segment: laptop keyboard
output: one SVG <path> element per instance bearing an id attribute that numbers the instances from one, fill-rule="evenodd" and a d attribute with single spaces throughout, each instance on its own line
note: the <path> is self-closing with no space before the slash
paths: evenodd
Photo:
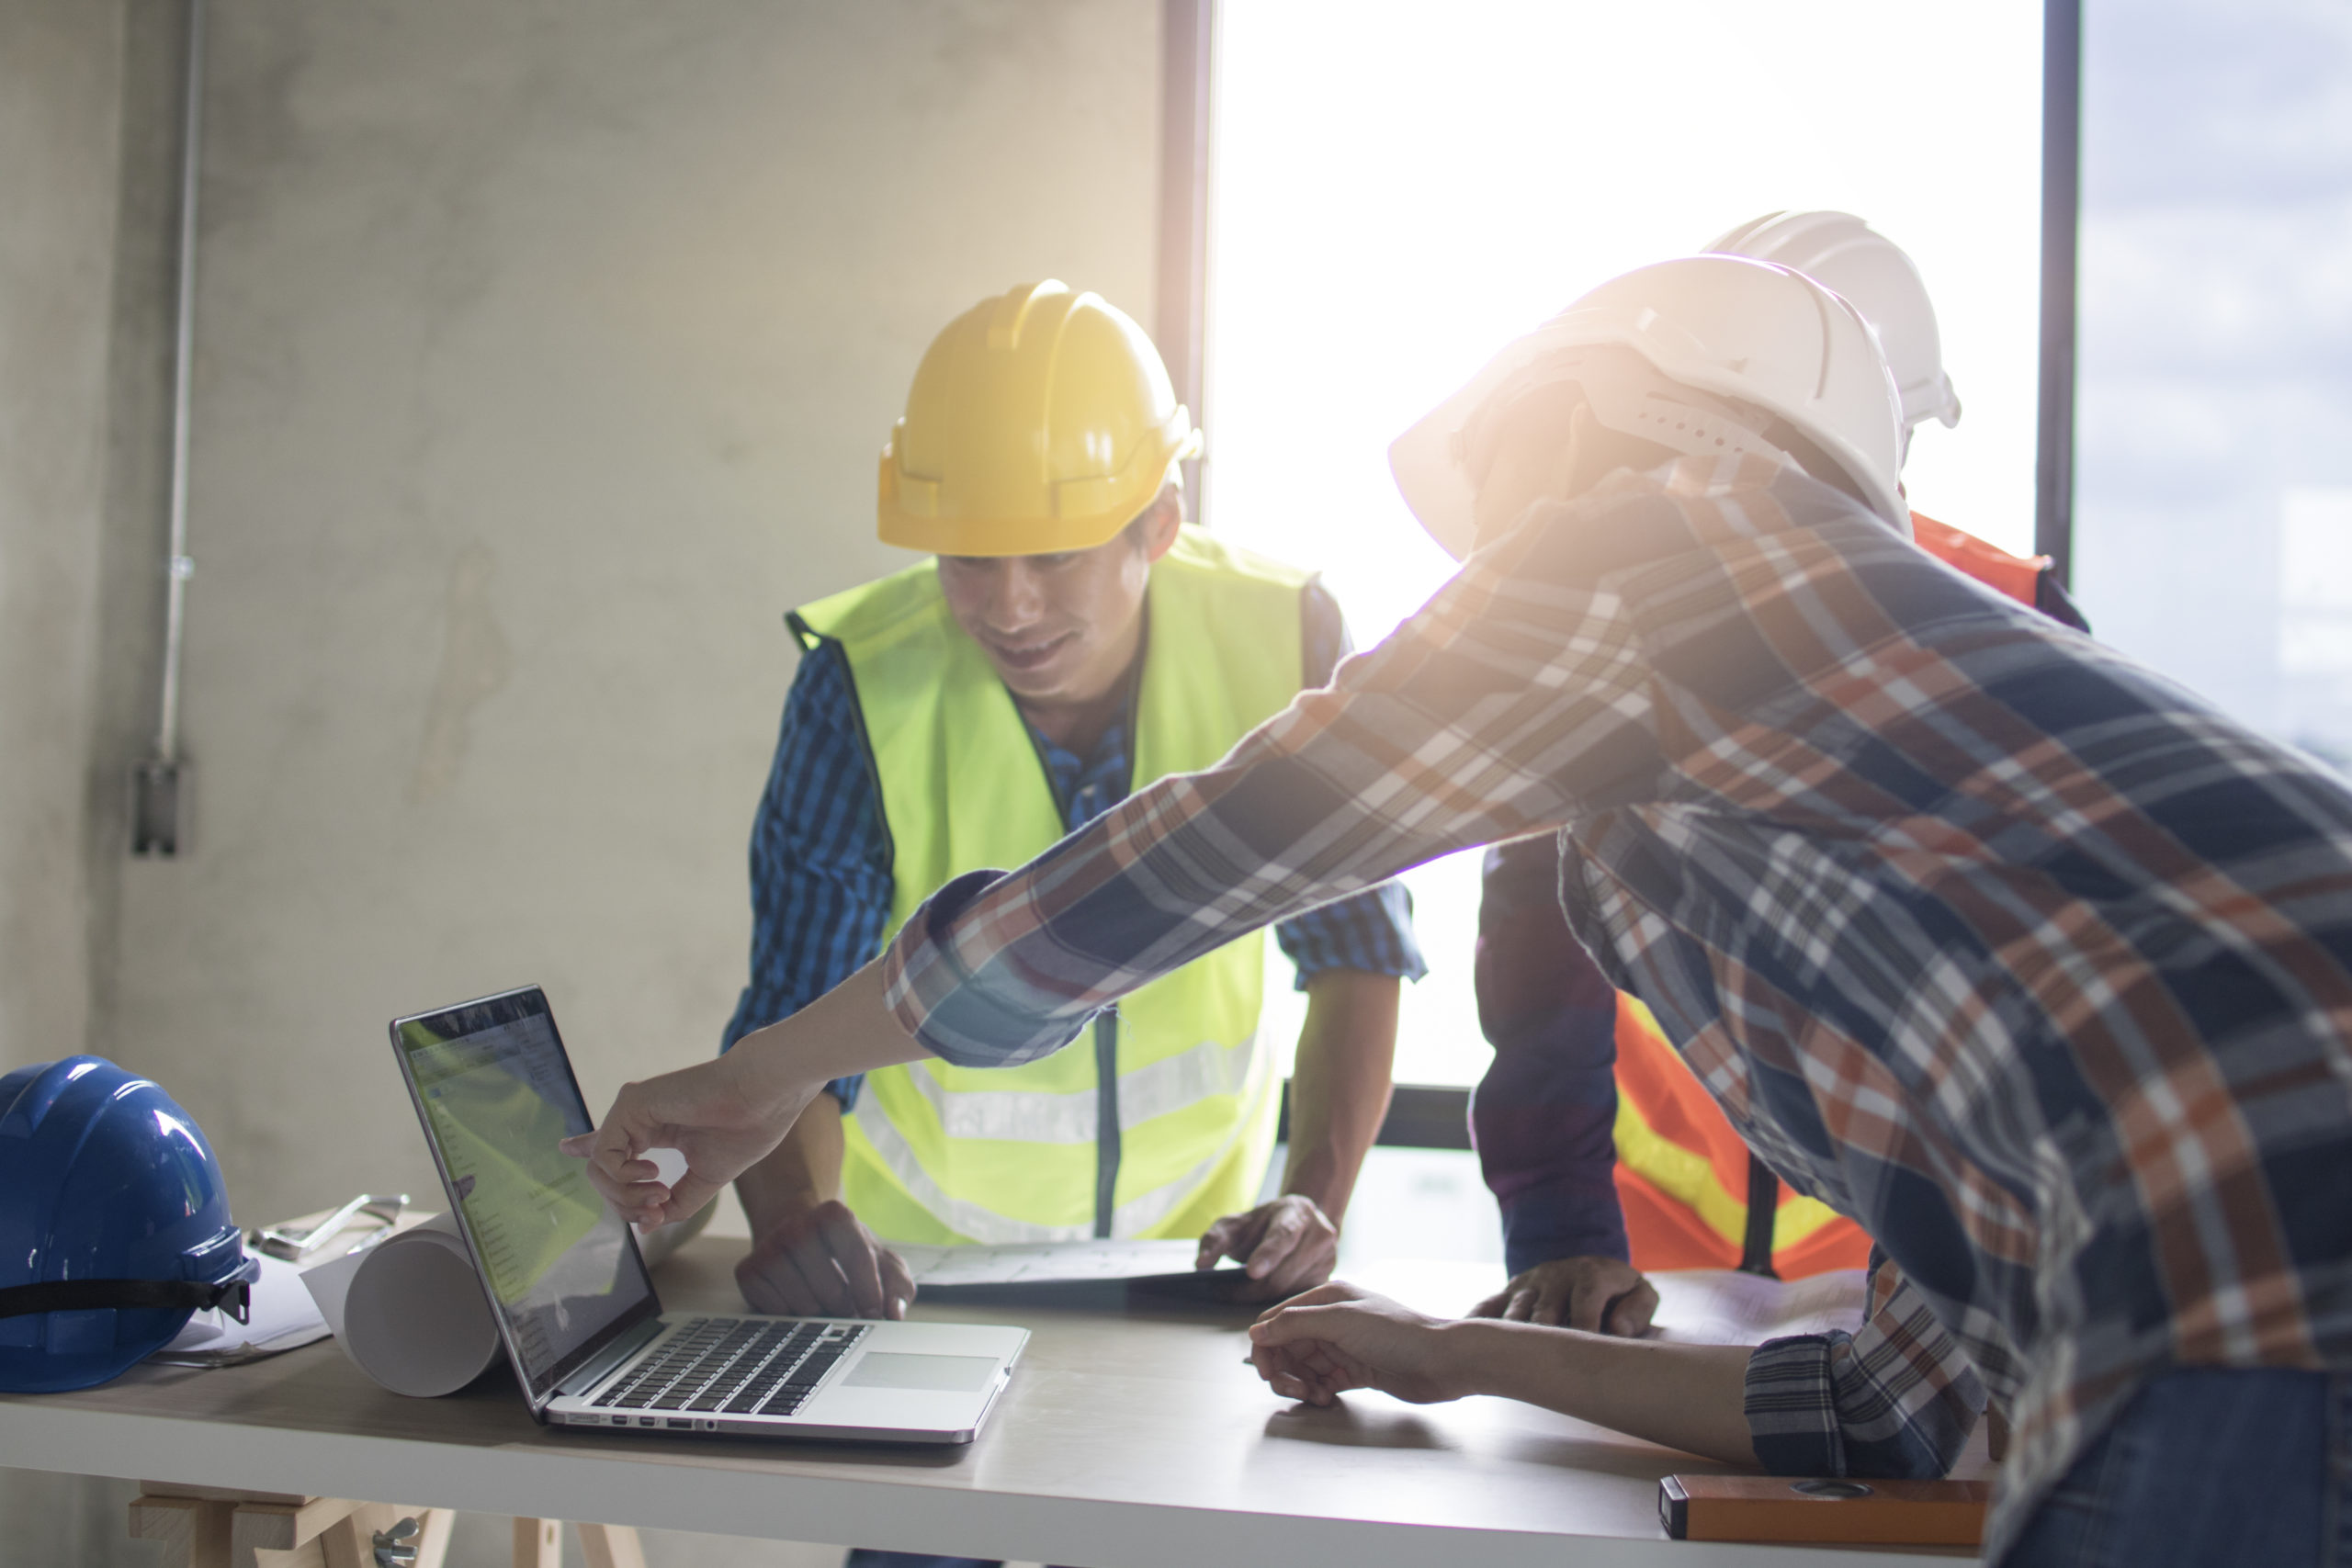
<path id="1" fill-rule="evenodd" d="M 729 1318 L 703 1318 L 692 1320 L 667 1342 L 662 1353 L 630 1370 L 592 1404 L 599 1410 L 785 1416 L 796 1414 L 843 1353 L 870 1332 L 870 1324 L 766 1322 Z"/>

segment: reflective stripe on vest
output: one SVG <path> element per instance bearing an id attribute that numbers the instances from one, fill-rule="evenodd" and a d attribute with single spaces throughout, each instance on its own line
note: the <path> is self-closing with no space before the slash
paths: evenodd
<path id="1" fill-rule="evenodd" d="M 806 634 L 838 641 L 847 659 L 893 857 L 892 932 L 941 884 L 970 869 L 1019 866 L 1063 837 L 1059 810 L 1026 727 L 987 657 L 953 622 L 929 561 L 804 609 L 796 619 Z M 930 1060 L 872 1073 L 845 1129 L 843 1198 L 880 1235 L 901 1240 L 1001 1243 L 1080 1238 L 1094 1235 L 1101 1103 L 1094 1053 L 1085 1036 L 1057 1055 L 1016 1067 L 981 1071 Z M 1114 1235 L 1189 1235 L 1254 1201 L 1271 1150 L 1277 1106 L 1271 1055 L 1255 1045 L 1264 957 L 1262 934 L 1239 939 L 1133 993 L 1117 1007 L 1118 1166 L 1110 1214 Z M 1247 732 L 1287 705 L 1302 684 L 1300 595 L 1307 576 L 1234 549 L 1188 525 L 1151 572 L 1146 654 L 1132 739 L 1134 784 L 1216 764 Z"/>
<path id="2" fill-rule="evenodd" d="M 2018 557 L 1960 529 L 1914 512 L 1911 515 L 1916 543 L 1923 549 L 1964 574 L 2032 608 L 2036 605 L 2039 576 L 2052 566 L 2051 557 Z"/>
<path id="3" fill-rule="evenodd" d="M 1749 1154 L 1746 1145 L 1639 999 L 1620 993 L 1616 1026 L 1618 1110 L 1614 1131 L 1619 1163 L 1615 1173 L 1634 1266 L 1645 1271 L 1696 1268 L 1739 1268 L 1746 1242 Z M 1781 1188 L 1773 1215 L 1772 1266 L 1783 1280 L 1866 1264 L 1870 1241 L 1859 1225 L 1817 1201 Z"/>
<path id="4" fill-rule="evenodd" d="M 1747 1245 L 1749 1151 L 1714 1101 L 1690 1073 L 1642 1002 L 1621 993 L 1616 1025 L 1618 1110 L 1614 1131 L 1618 1160 L 1615 1175 L 1634 1265 L 1645 1271 L 1691 1268 L 1738 1268 Z M 1860 1226 L 1818 1201 L 1780 1187 L 1772 1220 L 1772 1270 L 1784 1280 L 1866 1264 L 1871 1242 Z M 1917 545 L 1952 568 L 2031 607 L 2048 558 L 2018 557 L 1961 530 L 1913 513 Z"/>

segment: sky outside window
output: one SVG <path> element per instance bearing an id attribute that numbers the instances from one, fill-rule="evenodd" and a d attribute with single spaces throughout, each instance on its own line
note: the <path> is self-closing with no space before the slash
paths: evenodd
<path id="1" fill-rule="evenodd" d="M 2253 724 L 2343 766 L 2352 765 L 2352 5 L 2325 0 L 2087 0 L 2085 16 L 2080 390 L 2076 512 L 2076 589 L 2098 635 Z"/>

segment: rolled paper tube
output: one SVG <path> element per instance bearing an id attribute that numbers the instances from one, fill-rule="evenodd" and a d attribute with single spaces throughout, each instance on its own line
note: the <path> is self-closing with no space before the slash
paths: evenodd
<path id="1" fill-rule="evenodd" d="M 302 1277 L 344 1352 L 369 1377 L 392 1392 L 419 1398 L 457 1392 L 486 1371 L 502 1353 L 498 1331 L 469 1257 L 450 1216 L 444 1214 L 362 1252 L 309 1269 Z"/>

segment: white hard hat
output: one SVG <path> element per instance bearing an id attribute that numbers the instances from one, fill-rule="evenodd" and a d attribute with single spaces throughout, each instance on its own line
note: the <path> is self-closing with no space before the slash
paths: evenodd
<path id="1" fill-rule="evenodd" d="M 1736 228 L 1709 243 L 1704 250 L 1770 262 L 1807 275 L 1852 303 L 1877 333 L 1901 398 L 1905 440 L 1917 425 L 1932 417 L 1949 428 L 1958 423 L 1962 405 L 1941 364 L 1939 333 L 1933 306 L 1917 267 L 1905 252 L 1854 215 L 1837 211 L 1773 212 Z"/>
<path id="2" fill-rule="evenodd" d="M 1757 427 L 1777 416 L 1838 464 L 1875 513 L 1907 538 L 1910 516 L 1898 490 L 1901 429 L 1895 390 L 1873 333 L 1852 306 L 1809 277 L 1781 266 L 1724 255 L 1702 255 L 1640 267 L 1602 285 L 1496 355 L 1474 378 L 1391 444 L 1391 469 L 1408 505 L 1436 540 L 1458 559 L 1473 547 L 1475 489 L 1463 463 L 1462 434 L 1498 391 L 1528 389 L 1532 381 L 1578 380 L 1594 418 L 1606 427 L 1701 457 L 1751 453 L 1786 463 L 1794 459 Z"/>

